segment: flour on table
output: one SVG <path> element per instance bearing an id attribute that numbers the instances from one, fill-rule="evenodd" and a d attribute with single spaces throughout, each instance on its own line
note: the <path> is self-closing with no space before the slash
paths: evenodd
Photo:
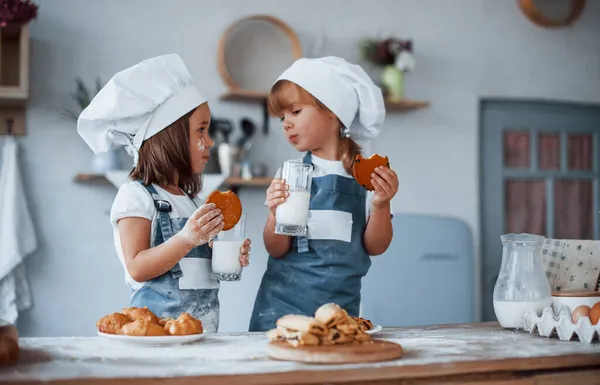
<path id="1" fill-rule="evenodd" d="M 60 379 L 95 378 L 112 378 L 193 376 L 280 373 L 294 371 L 318 371 L 322 370 L 409 367 L 431 364 L 445 365 L 478 360 L 498 360 L 537 357 L 548 357 L 572 354 L 600 354 L 600 343 L 582 344 L 578 342 L 566 342 L 525 333 L 494 328 L 475 329 L 457 325 L 457 327 L 442 327 L 438 326 L 390 330 L 386 329 L 375 337 L 403 345 L 404 356 L 396 360 L 374 363 L 338 365 L 314 365 L 272 360 L 267 357 L 265 352 L 268 341 L 264 333 L 211 334 L 199 341 L 186 345 L 152 347 L 128 345 L 98 338 L 24 338 L 20 340 L 23 358 L 37 353 L 49 356 L 54 362 L 28 362 L 24 360 L 18 365 L 0 369 L 0 381 L 43 381 Z"/>

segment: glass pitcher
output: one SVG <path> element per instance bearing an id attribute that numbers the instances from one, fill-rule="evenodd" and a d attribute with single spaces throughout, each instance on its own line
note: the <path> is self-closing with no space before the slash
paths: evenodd
<path id="1" fill-rule="evenodd" d="M 522 316 L 532 308 L 540 316 L 543 310 L 551 305 L 551 290 L 541 258 L 542 254 L 542 247 L 545 237 L 540 235 L 524 234 L 506 234 L 501 236 L 503 247 L 501 267 L 493 292 L 494 311 L 502 328 L 519 329 L 523 328 Z"/>

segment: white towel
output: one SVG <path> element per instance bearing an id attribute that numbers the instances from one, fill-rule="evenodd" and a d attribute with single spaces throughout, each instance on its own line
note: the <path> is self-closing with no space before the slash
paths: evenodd
<path id="1" fill-rule="evenodd" d="M 32 303 L 24 262 L 25 257 L 32 253 L 37 247 L 37 242 L 32 220 L 27 206 L 26 199 L 18 166 L 18 146 L 13 136 L 7 136 L 2 155 L 2 161 L 0 165 L 0 318 L 14 324 L 18 317 L 19 312 L 30 308 Z"/>

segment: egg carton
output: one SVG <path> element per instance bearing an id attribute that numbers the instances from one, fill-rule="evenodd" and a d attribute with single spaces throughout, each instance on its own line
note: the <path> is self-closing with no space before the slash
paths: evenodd
<path id="1" fill-rule="evenodd" d="M 580 342 L 589 344 L 600 339 L 600 322 L 593 326 L 589 317 L 581 317 L 575 325 L 572 321 L 572 315 L 566 306 L 562 306 L 557 315 L 551 306 L 544 309 L 541 316 L 538 316 L 536 312 L 531 309 L 523 316 L 524 330 L 532 334 L 537 330 L 540 336 L 549 337 L 557 335 L 560 340 L 571 341 L 576 335 Z"/>

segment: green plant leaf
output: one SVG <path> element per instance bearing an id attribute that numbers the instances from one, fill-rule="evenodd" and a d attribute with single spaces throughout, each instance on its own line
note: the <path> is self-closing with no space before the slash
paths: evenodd
<path id="1" fill-rule="evenodd" d="M 76 110 L 60 107 L 56 109 L 59 116 L 65 119 L 77 122 L 80 113 L 88 106 L 95 95 L 102 89 L 103 85 L 100 77 L 97 77 L 95 83 L 95 90 L 90 93 L 90 89 L 78 75 L 75 79 L 75 90 L 70 95 L 70 99 L 74 101 L 77 107 Z"/>

